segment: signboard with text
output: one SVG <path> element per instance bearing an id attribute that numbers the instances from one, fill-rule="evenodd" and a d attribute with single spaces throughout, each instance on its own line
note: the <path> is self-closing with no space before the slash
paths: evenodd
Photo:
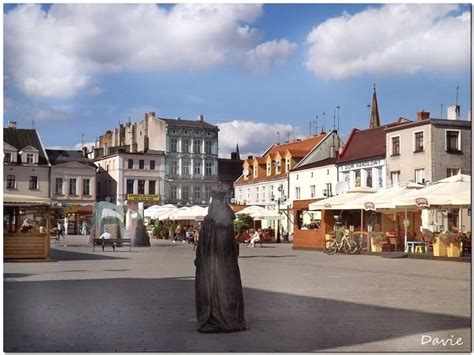
<path id="1" fill-rule="evenodd" d="M 159 202 L 160 200 L 160 195 L 150 194 L 127 194 L 127 199 L 128 201 L 139 202 Z"/>
<path id="2" fill-rule="evenodd" d="M 384 160 L 382 159 L 377 159 L 379 160 L 374 160 L 361 162 L 346 164 L 342 165 L 339 167 L 340 171 L 347 171 L 356 169 L 367 168 L 382 166 L 384 165 Z"/>
<path id="3" fill-rule="evenodd" d="M 418 207 L 429 207 L 430 205 L 427 199 L 425 198 L 417 198 L 416 197 L 415 202 Z"/>
<path id="4" fill-rule="evenodd" d="M 376 210 L 375 205 L 373 202 L 365 202 L 364 205 L 364 209 L 368 211 L 368 210 L 372 210 L 374 211 Z"/>

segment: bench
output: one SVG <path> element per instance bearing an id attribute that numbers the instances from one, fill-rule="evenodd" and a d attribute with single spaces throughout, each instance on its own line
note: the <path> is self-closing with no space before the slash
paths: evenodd
<path id="1" fill-rule="evenodd" d="M 120 238 L 104 239 L 96 238 L 94 239 L 93 240 L 93 251 L 95 251 L 95 246 L 101 245 L 102 247 L 102 251 L 104 251 L 105 246 L 112 246 L 114 252 L 116 247 L 129 246 L 129 251 L 131 251 L 131 239 Z"/>

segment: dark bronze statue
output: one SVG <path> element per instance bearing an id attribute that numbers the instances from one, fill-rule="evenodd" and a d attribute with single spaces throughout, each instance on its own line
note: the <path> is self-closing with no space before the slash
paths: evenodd
<path id="1" fill-rule="evenodd" d="M 214 192 L 207 216 L 202 223 L 195 261 L 196 271 L 195 285 L 197 318 L 198 322 L 198 331 L 205 333 L 224 332 L 231 332 L 244 330 L 246 326 L 244 314 L 244 305 L 239 266 L 235 246 L 233 222 L 235 215 L 225 201 L 225 194 L 221 192 Z"/>

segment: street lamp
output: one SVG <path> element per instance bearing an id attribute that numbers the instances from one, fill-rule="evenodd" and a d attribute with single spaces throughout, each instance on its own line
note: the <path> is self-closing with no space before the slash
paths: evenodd
<path id="1" fill-rule="evenodd" d="M 278 189 L 279 193 L 280 191 L 280 196 L 276 199 L 277 205 L 277 209 L 279 215 L 280 213 L 280 203 L 285 201 L 286 199 L 283 197 L 281 197 L 282 186 L 279 186 Z M 280 224 L 280 218 L 278 218 L 277 223 L 277 232 L 276 243 L 281 243 Z M 275 201 L 275 198 L 273 194 L 272 195 L 272 201 Z"/>

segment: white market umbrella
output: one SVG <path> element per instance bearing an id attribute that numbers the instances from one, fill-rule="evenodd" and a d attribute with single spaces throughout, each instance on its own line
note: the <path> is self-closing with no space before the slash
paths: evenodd
<path id="1" fill-rule="evenodd" d="M 200 220 L 204 218 L 207 214 L 208 213 L 208 209 L 207 207 L 203 207 L 196 205 L 193 206 L 188 208 L 184 207 L 178 211 L 174 212 L 171 217 L 176 220 Z"/>
<path id="2" fill-rule="evenodd" d="M 360 208 L 354 208 L 351 206 L 349 206 L 349 203 L 355 200 L 374 193 L 376 190 L 369 188 L 355 189 L 351 190 L 341 194 L 318 201 L 309 204 L 309 210 L 323 210 L 330 209 L 334 210 L 349 209 L 362 209 Z"/>
<path id="3" fill-rule="evenodd" d="M 278 212 L 271 210 L 266 209 L 262 207 L 255 205 L 251 205 L 253 206 L 249 206 L 238 212 L 236 212 L 236 215 L 240 215 L 247 214 L 251 216 L 254 220 L 268 220 L 277 219 L 281 218 L 281 216 Z"/>
<path id="4" fill-rule="evenodd" d="M 425 207 L 430 205 L 443 206 L 458 206 L 460 203 L 453 203 L 457 198 L 461 199 L 467 204 L 471 203 L 465 198 L 466 194 L 470 194 L 470 187 L 471 180 L 469 175 L 458 174 L 454 176 L 440 180 L 432 185 L 405 195 L 399 198 L 394 199 L 395 204 L 397 207 L 418 206 L 424 204 Z"/>
<path id="5" fill-rule="evenodd" d="M 169 208 L 165 211 L 162 213 L 158 214 L 158 215 L 156 218 L 160 220 L 172 219 L 172 215 L 178 211 L 179 209 L 176 207 L 172 208 Z"/>

